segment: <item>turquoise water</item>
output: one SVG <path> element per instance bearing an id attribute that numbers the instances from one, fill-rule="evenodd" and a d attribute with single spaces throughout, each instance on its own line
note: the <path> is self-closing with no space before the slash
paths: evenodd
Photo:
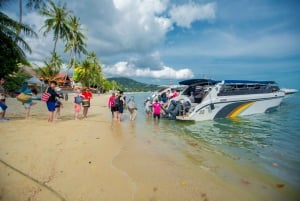
<path id="1" fill-rule="evenodd" d="M 201 145 L 206 150 L 220 153 L 226 157 L 233 159 L 237 163 L 254 167 L 261 172 L 265 172 L 281 179 L 287 183 L 291 184 L 296 187 L 300 187 L 300 97 L 300 93 L 289 96 L 283 100 L 282 105 L 275 111 L 270 113 L 248 116 L 234 120 L 226 119 L 221 119 L 216 121 L 190 122 L 185 122 L 162 120 L 157 124 L 152 121 L 147 119 L 143 111 L 143 102 L 149 94 L 135 94 L 135 99 L 138 104 L 139 112 L 137 122 L 138 130 L 144 130 L 149 132 L 143 132 L 139 135 L 145 135 L 150 132 L 160 132 L 158 139 L 167 143 L 175 145 L 175 149 L 182 149 L 182 153 L 189 149 L 185 146 L 181 146 L 184 141 L 192 141 L 195 146 Z M 280 86 L 300 89 L 299 69 L 296 74 L 292 72 L 289 80 L 286 76 L 279 80 Z"/>

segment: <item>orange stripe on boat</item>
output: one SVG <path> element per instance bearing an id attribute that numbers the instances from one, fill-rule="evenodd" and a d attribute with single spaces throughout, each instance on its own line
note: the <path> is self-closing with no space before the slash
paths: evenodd
<path id="1" fill-rule="evenodd" d="M 233 118 L 236 117 L 242 112 L 255 103 L 256 102 L 249 102 L 245 103 L 235 108 L 228 116 L 229 118 Z"/>

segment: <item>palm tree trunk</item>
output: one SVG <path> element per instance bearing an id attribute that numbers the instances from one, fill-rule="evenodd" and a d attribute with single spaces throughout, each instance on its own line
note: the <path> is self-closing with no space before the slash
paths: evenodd
<path id="1" fill-rule="evenodd" d="M 23 8 L 23 4 L 22 6 L 23 3 L 22 0 L 19 0 L 19 22 L 21 25 L 22 21 Z"/>
<path id="2" fill-rule="evenodd" d="M 57 52 L 56 51 L 56 48 L 58 40 L 58 38 L 57 36 L 54 42 L 54 44 L 53 53 Z"/>

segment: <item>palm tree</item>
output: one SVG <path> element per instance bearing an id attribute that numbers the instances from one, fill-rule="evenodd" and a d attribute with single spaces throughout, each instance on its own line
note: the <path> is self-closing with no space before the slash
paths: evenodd
<path id="1" fill-rule="evenodd" d="M 45 0 L 27 0 L 27 2 L 26 7 L 29 8 L 39 9 L 44 6 L 45 6 Z M 22 23 L 23 9 L 23 0 L 19 0 L 19 23 Z M 10 0 L 6 0 L 8 1 Z"/>
<path id="2" fill-rule="evenodd" d="M 101 85 L 103 81 L 103 76 L 102 69 L 100 63 L 100 62 L 97 58 L 97 56 L 95 52 L 91 52 L 87 55 L 87 59 L 90 61 L 91 65 L 91 71 L 92 73 L 90 77 L 90 84 L 95 85 Z"/>
<path id="3" fill-rule="evenodd" d="M 86 45 L 86 37 L 82 32 L 81 24 L 79 22 L 80 19 L 74 16 L 70 16 L 68 20 L 68 23 L 70 31 L 67 37 L 67 42 L 65 46 L 65 52 L 70 52 L 70 60 L 69 64 L 70 68 L 74 67 L 74 65 L 76 61 L 76 55 L 79 55 L 79 57 L 81 53 L 86 54 L 87 54 Z"/>
<path id="4" fill-rule="evenodd" d="M 90 75 L 91 63 L 86 59 L 84 59 L 81 64 L 79 64 L 77 65 L 74 71 L 74 80 L 78 82 L 81 82 L 83 86 L 89 86 L 89 79 Z"/>
<path id="5" fill-rule="evenodd" d="M 54 71 L 58 71 L 58 73 L 61 69 L 62 63 L 63 63 L 62 58 L 58 55 L 56 54 L 58 53 L 52 53 L 50 61 L 50 64 L 54 70 Z"/>
<path id="6" fill-rule="evenodd" d="M 103 76 L 102 71 L 99 60 L 97 58 L 96 54 L 93 52 L 92 52 L 87 55 L 86 59 L 84 59 L 82 63 L 77 66 L 74 71 L 74 77 L 75 81 L 80 81 L 84 86 L 88 86 L 95 85 L 99 86 L 103 80 Z"/>
<path id="7" fill-rule="evenodd" d="M 2 12 L 0 12 L 0 52 L 1 74 L 2 76 L 16 70 L 16 64 L 25 60 L 26 58 L 24 50 L 31 53 L 31 48 L 21 36 L 18 32 L 25 36 L 37 37 L 37 34 L 28 26 L 20 23 L 12 19 Z M 0 4 L 2 6 L 3 1 Z"/>
<path id="8" fill-rule="evenodd" d="M 70 29 L 68 25 L 68 17 L 71 13 L 67 8 L 65 3 L 62 7 L 60 4 L 56 5 L 52 0 L 50 0 L 48 5 L 44 7 L 41 9 L 40 14 L 46 17 L 47 18 L 44 23 L 44 25 L 41 29 L 45 29 L 44 34 L 45 35 L 46 35 L 51 31 L 53 31 L 54 44 L 53 53 L 55 53 L 57 45 L 58 39 L 61 39 L 66 40 L 68 35 L 70 35 Z"/>
<path id="9" fill-rule="evenodd" d="M 38 69 L 37 72 L 38 74 L 46 80 L 51 80 L 60 72 L 62 64 L 62 60 L 60 56 L 59 57 L 56 53 L 52 53 L 51 58 L 44 61 L 45 66 Z"/>

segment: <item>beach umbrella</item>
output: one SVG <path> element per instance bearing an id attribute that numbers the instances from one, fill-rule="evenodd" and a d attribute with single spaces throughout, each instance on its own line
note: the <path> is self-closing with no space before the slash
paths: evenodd
<path id="1" fill-rule="evenodd" d="M 34 84 L 41 85 L 44 83 L 38 79 L 38 78 L 34 76 L 34 77 L 31 78 L 26 80 L 27 83 L 30 84 Z"/>

